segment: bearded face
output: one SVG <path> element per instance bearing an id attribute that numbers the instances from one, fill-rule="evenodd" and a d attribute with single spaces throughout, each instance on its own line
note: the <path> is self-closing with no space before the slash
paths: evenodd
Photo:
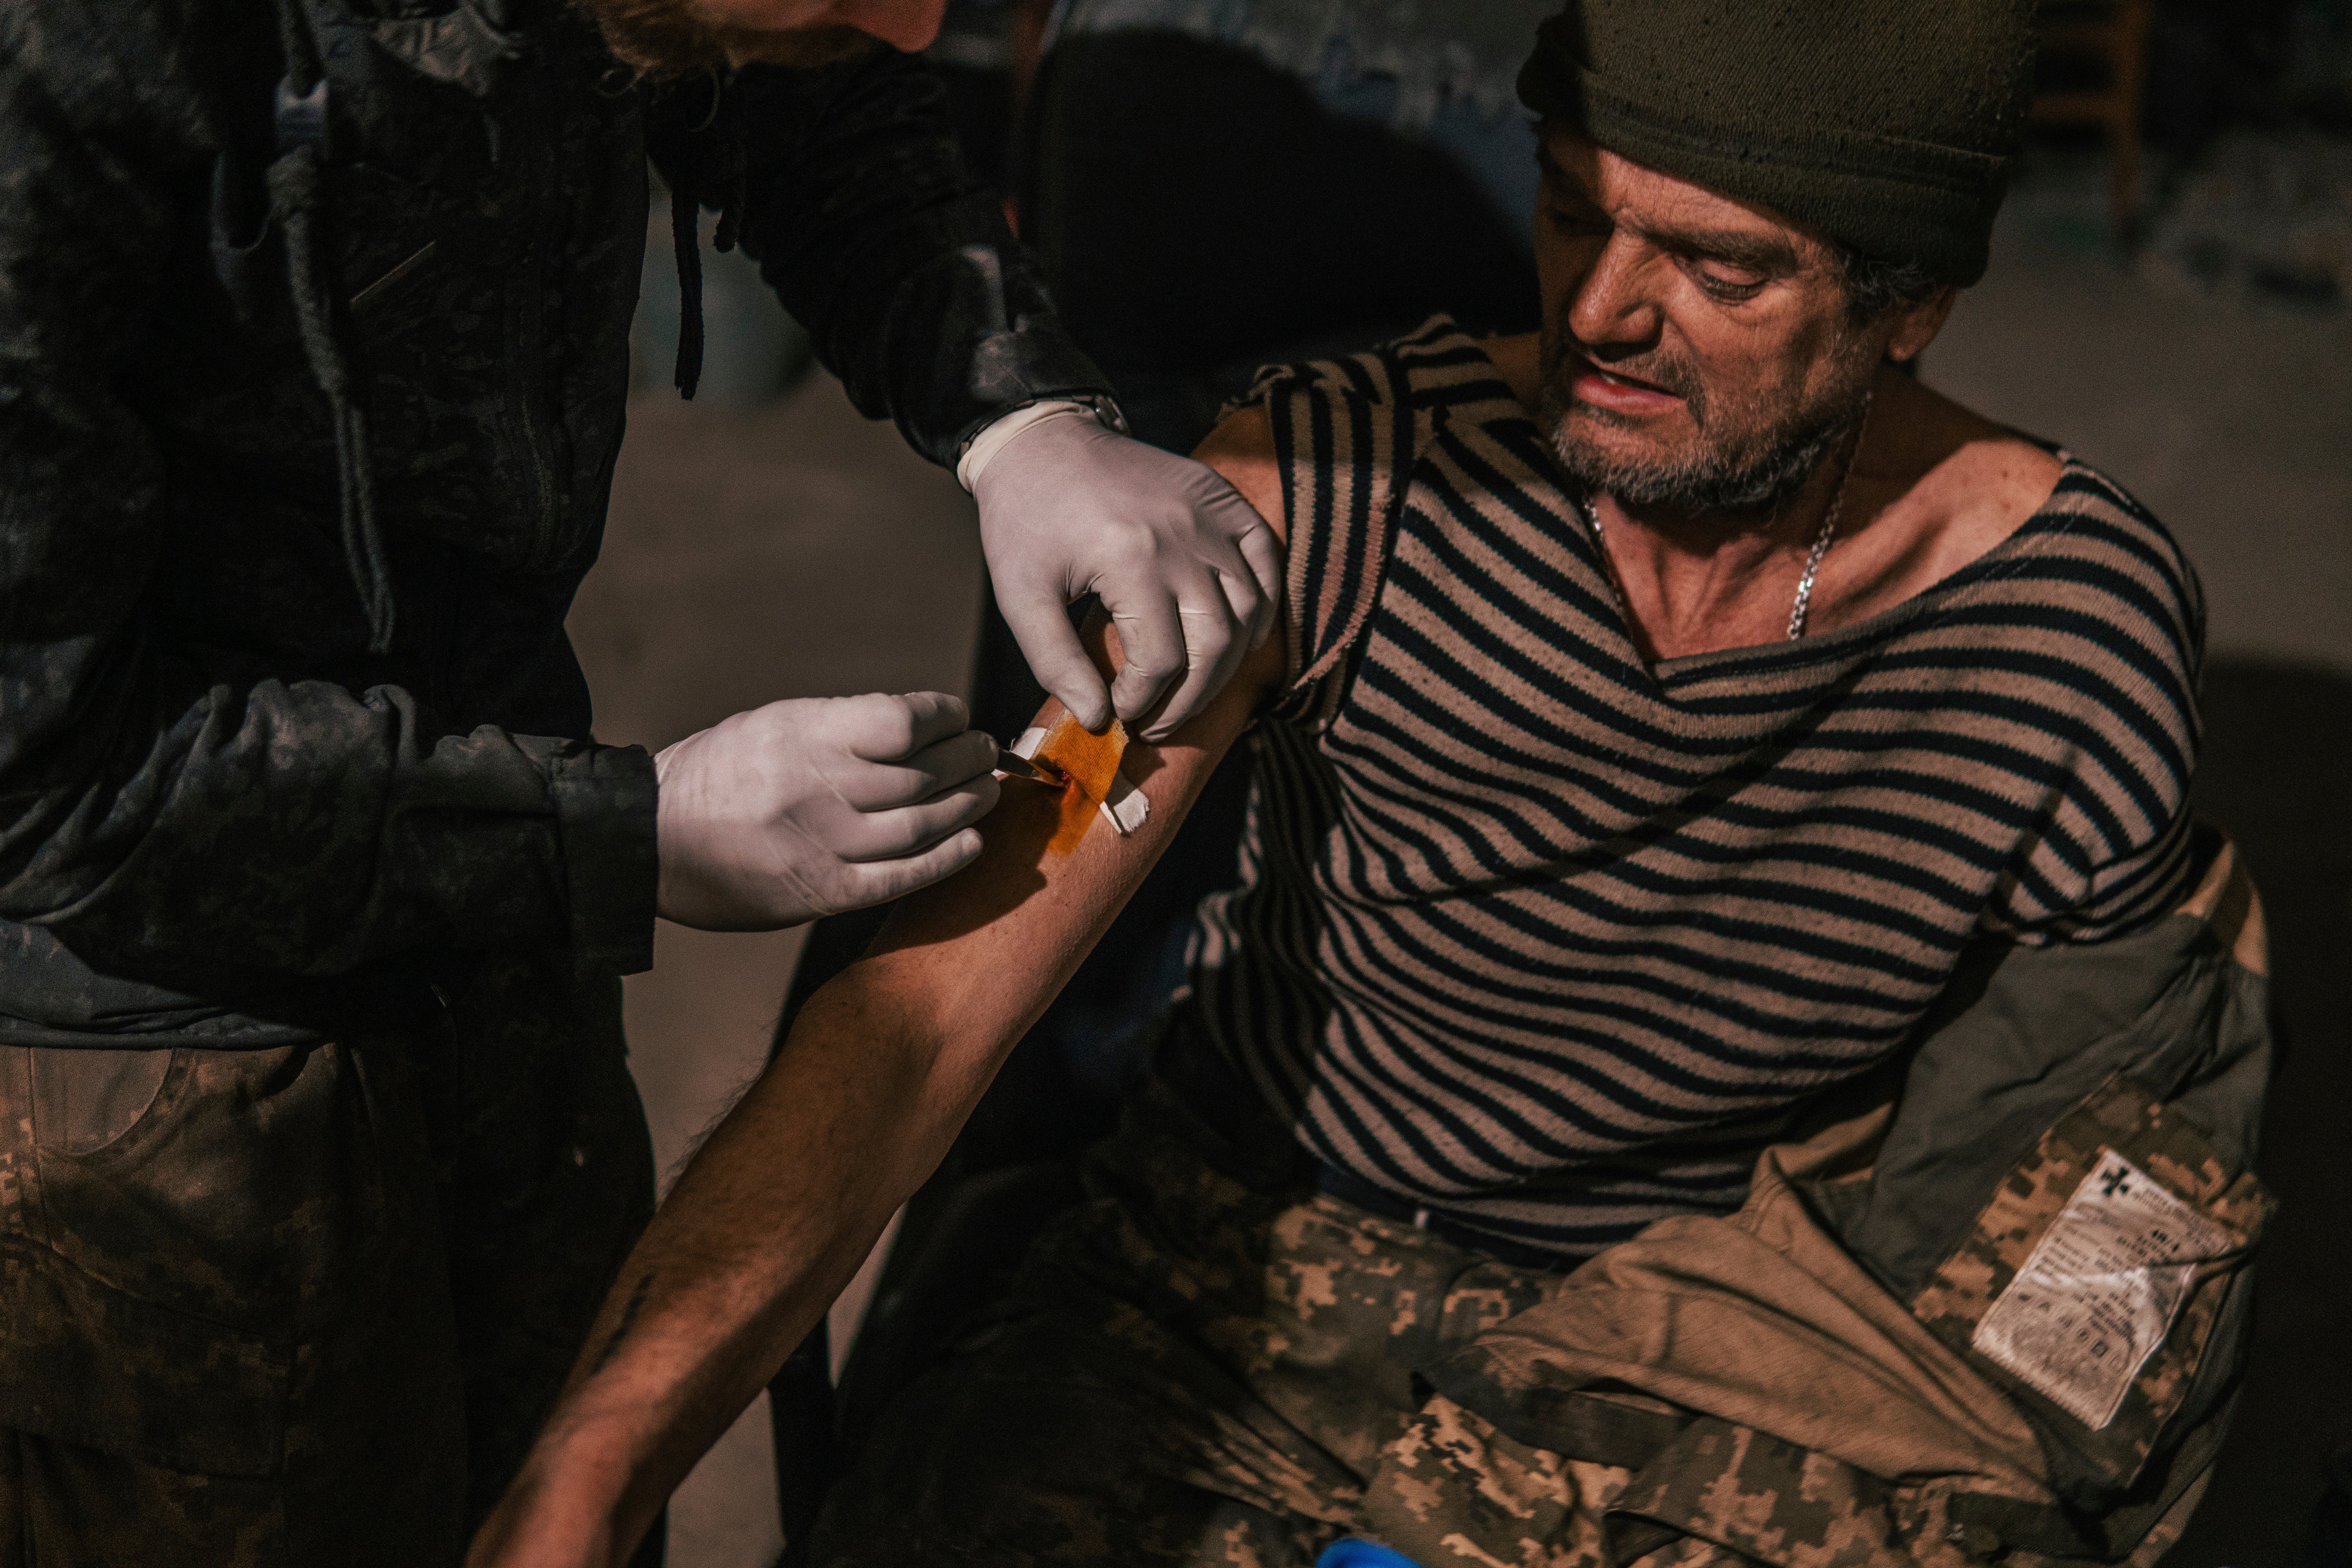
<path id="1" fill-rule="evenodd" d="M 1790 497 L 1858 421 L 1895 326 L 1855 319 L 1841 255 L 1824 240 L 1766 211 L 1624 160 L 1558 128 L 1548 128 L 1543 143 L 1544 194 L 1538 213 L 1538 260 L 1544 301 L 1539 414 L 1558 458 L 1572 479 L 1626 505 L 1693 513 L 1763 511 Z"/>

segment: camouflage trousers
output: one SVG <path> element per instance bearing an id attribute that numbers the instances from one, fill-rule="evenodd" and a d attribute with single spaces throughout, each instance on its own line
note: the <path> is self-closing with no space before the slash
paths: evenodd
<path id="1" fill-rule="evenodd" d="M 170 1563 L 178 1568 L 292 1568 L 457 1564 L 473 1524 L 499 1497 L 554 1396 L 604 1289 L 652 1207 L 651 1152 L 619 1030 L 618 983 L 575 984 L 567 959 L 492 958 L 450 994 L 445 1018 L 326 1044 L 277 1049 L 121 1051 L 0 1047 L 0 1568 Z"/>
<path id="2" fill-rule="evenodd" d="M 1213 1128 L 1156 1080 L 1131 1100 L 1119 1131 L 1089 1158 L 1087 1201 L 1039 1239 L 1009 1296 L 968 1329 L 950 1357 L 895 1399 L 827 1506 L 806 1561 L 830 1568 L 906 1568 L 932 1563 L 1105 1568 L 1304 1568 L 1343 1534 L 1392 1537 L 1411 1518 L 1416 1461 L 1436 1444 L 1457 1469 L 1470 1455 L 1487 1490 L 1553 1502 L 1579 1488 L 1596 1508 L 1626 1483 L 1628 1471 L 1531 1454 L 1416 1387 L 1415 1371 L 1557 1291 L 1561 1277 L 1517 1268 L 1312 1190 L 1281 1130 Z M 1572 1529 L 1546 1563 L 1601 1563 L 1597 1542 L 1580 1557 Z M 1654 1563 L 1696 1561 L 1712 1550 L 1681 1545 L 1655 1554 Z M 1505 1562 L 1447 1548 L 1445 1563 Z"/>

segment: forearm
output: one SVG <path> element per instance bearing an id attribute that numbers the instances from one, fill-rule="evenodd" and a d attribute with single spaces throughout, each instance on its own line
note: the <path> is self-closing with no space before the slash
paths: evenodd
<path id="1" fill-rule="evenodd" d="M 1063 984 L 1158 852 L 1215 759 L 1195 750 L 1159 773 L 1153 808 L 1164 830 L 1140 841 L 1097 830 L 1073 857 L 1046 855 L 1058 816 L 1055 796 L 1029 785 L 1008 795 L 987 823 L 988 845 L 971 869 L 903 903 L 870 954 L 808 1001 L 776 1060 L 705 1142 L 615 1280 L 565 1395 L 514 1489 L 477 1542 L 473 1562 L 501 1564 L 620 1563 L 684 1474 L 781 1365 L 855 1272 L 892 1214 L 934 1169 L 1006 1055 Z"/>
<path id="2" fill-rule="evenodd" d="M 812 1329 L 865 1258 L 893 1213 L 937 1165 L 1006 1053 L 1000 1042 L 967 1034 L 940 1042 L 893 1007 L 887 977 L 867 968 L 852 972 L 811 1000 L 780 1058 L 705 1142 L 668 1200 L 664 1217 L 630 1255 L 591 1334 L 571 1393 L 533 1455 L 531 1468 L 567 1489 L 552 1513 L 582 1520 L 609 1515 L 615 1530 L 613 1561 L 623 1561 L 671 1491 Z"/>
<path id="3" fill-rule="evenodd" d="M 517 1484 L 475 1545 L 476 1564 L 604 1564 L 621 1562 L 671 1489 L 781 1364 L 854 1273 L 893 1212 L 934 1169 L 1008 1052 L 1066 982 L 1151 864 L 1244 721 L 1249 693 L 1202 720 L 1196 743 L 1129 748 L 1130 775 L 1152 802 L 1144 829 L 1123 838 L 1097 821 L 1071 854 L 1049 849 L 1059 820 L 1058 797 L 1033 785 L 1008 786 L 974 867 L 902 904 L 870 954 L 809 1000 L 777 1059 L 699 1151 L 614 1283 L 570 1388 Z"/>
<path id="4" fill-rule="evenodd" d="M 436 737 L 403 691 L 381 688 L 362 695 L 326 682 L 286 683 L 150 647 L 134 626 L 115 626 L 91 639 L 106 656 L 84 662 L 47 647 L 17 647 L 6 659 L 42 662 L 63 678 L 12 710 L 0 743 L 0 779 L 15 807 L 0 828 L 0 917 L 44 926 L 113 973 L 170 984 L 336 974 L 418 945 L 572 947 L 602 969 L 642 967 L 653 915 L 653 779 L 643 753 L 486 730 Z"/>

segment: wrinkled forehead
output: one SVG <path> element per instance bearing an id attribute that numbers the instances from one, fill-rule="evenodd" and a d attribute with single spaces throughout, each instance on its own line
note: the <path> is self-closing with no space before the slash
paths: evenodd
<path id="1" fill-rule="evenodd" d="M 1738 260 L 1777 273 L 1795 273 L 1831 264 L 1837 252 L 1824 236 L 1760 204 L 1741 200 L 1685 178 L 1641 164 L 1599 145 L 1565 122 L 1547 119 L 1538 128 L 1537 157 L 1549 196 L 1584 207 L 1669 249 Z"/>

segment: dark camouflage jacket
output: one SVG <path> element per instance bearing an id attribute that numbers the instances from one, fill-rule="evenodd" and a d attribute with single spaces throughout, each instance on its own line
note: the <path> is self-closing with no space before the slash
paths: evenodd
<path id="1" fill-rule="evenodd" d="M 287 43 L 269 5 L 214 0 L 16 0 L 0 9 L 0 1042 L 273 1044 L 418 997 L 438 956 L 508 943 L 571 948 L 588 968 L 625 972 L 648 963 L 655 883 L 652 769 L 643 752 L 591 743 L 589 699 L 562 623 L 596 553 L 618 445 L 646 210 L 646 155 L 719 206 L 857 403 L 940 460 L 990 416 L 1045 394 L 1103 390 L 1060 330 L 993 197 L 961 171 L 936 79 L 887 49 L 819 73 L 746 70 L 726 90 L 648 96 L 561 0 L 286 0 Z M 371 528 L 352 521 L 354 466 L 373 503 Z M 345 377 L 342 404 L 330 402 L 322 362 Z"/>
<path id="2" fill-rule="evenodd" d="M 2148 1568 L 2179 1538 L 2210 1478 L 2252 1349 L 2254 1260 L 2274 1203 L 2253 1169 L 2273 1055 L 2264 919 L 2249 875 L 2219 832 L 2199 828 L 2195 891 L 2168 917 L 2113 941 L 2030 948 L 1989 939 L 1973 951 L 1904 1056 L 1820 1101 L 1794 1140 L 1765 1151 L 1738 1213 L 1673 1216 L 1593 1258 L 1548 1298 L 1418 1371 L 1433 1398 L 1382 1460 L 1363 1504 L 1372 1532 L 1429 1568 L 1502 1562 L 1570 1568 L 1720 1559 L 1778 1568 L 2048 1568 L 2104 1563 Z"/>

